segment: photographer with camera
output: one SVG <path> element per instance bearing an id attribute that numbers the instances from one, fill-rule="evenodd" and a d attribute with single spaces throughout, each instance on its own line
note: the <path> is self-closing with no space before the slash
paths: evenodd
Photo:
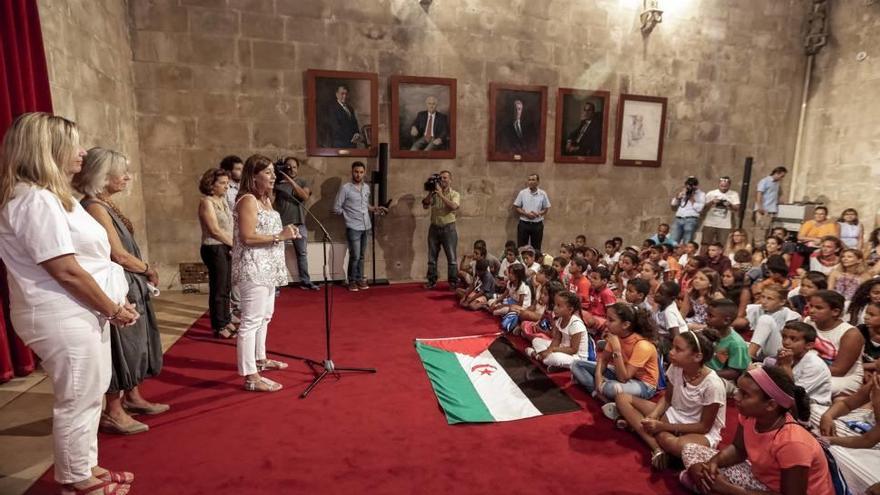
<path id="1" fill-rule="evenodd" d="M 690 176 L 686 179 L 684 188 L 672 199 L 671 205 L 676 211 L 676 217 L 673 225 L 672 238 L 676 245 L 684 244 L 693 241 L 698 224 L 700 216 L 705 204 L 705 193 L 698 188 L 699 184 L 698 180 L 695 176 Z"/>
<path id="2" fill-rule="evenodd" d="M 433 175 L 425 182 L 425 190 L 427 194 L 422 201 L 423 209 L 430 209 L 430 226 L 428 232 L 428 260 L 427 281 L 425 288 L 434 289 L 438 278 L 437 261 L 441 246 L 447 259 L 447 271 L 450 288 L 454 289 L 457 284 L 457 248 L 458 236 L 456 228 L 456 213 L 460 204 L 460 194 L 451 188 L 451 171 L 445 170 Z"/>
<path id="3" fill-rule="evenodd" d="M 273 208 L 280 213 L 283 226 L 294 225 L 298 230 L 301 237 L 290 240 L 285 243 L 285 250 L 291 248 L 295 251 L 301 289 L 319 290 L 319 287 L 311 282 L 308 269 L 307 250 L 307 236 L 305 202 L 311 197 L 311 192 L 307 185 L 306 181 L 298 176 L 299 160 L 291 155 L 274 162 L 275 173 L 277 178 L 275 182 Z"/>
<path id="4" fill-rule="evenodd" d="M 726 244 L 728 236 L 733 226 L 734 215 L 740 210 L 740 199 L 739 194 L 731 189 L 731 180 L 727 175 L 719 178 L 719 188 L 706 193 L 706 203 L 707 213 L 703 223 L 701 243 L 705 246 L 715 243 Z"/>

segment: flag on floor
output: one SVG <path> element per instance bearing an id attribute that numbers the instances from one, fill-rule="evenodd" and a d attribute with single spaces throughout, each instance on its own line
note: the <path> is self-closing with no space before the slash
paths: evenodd
<path id="1" fill-rule="evenodd" d="M 493 422 L 517 420 L 543 415 L 577 411 L 580 407 L 558 387 L 540 368 L 518 350 L 498 332 L 497 334 L 438 339 L 416 339 L 415 345 L 442 408 L 449 424 L 468 422 Z"/>

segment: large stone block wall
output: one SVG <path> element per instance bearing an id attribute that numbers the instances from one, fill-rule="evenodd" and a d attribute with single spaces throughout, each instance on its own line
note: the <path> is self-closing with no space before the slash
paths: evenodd
<path id="1" fill-rule="evenodd" d="M 868 230 L 873 226 L 880 226 L 880 156 L 880 50 L 880 3 L 869 4 L 860 0 L 842 0 L 833 3 L 830 17 L 831 33 L 828 43 L 816 57 L 807 109 L 803 143 L 803 155 L 795 183 L 795 200 L 807 199 L 827 202 L 834 217 L 849 206 L 857 209 Z M 858 52 L 864 52 L 868 57 L 861 61 L 857 59 Z"/>
<path id="2" fill-rule="evenodd" d="M 680 0 L 665 3 L 664 21 L 648 37 L 639 33 L 637 0 L 457 0 L 437 1 L 427 10 L 413 0 L 141 0 L 128 2 L 136 107 L 136 126 L 151 260 L 175 271 L 177 262 L 198 260 L 197 178 L 228 152 L 245 156 L 258 150 L 272 157 L 291 152 L 305 158 L 303 71 L 310 68 L 378 72 L 380 80 L 380 141 L 389 141 L 389 75 L 398 74 L 450 77 L 458 79 L 458 157 L 453 160 L 392 160 L 389 187 L 395 202 L 388 217 L 381 220 L 378 237 L 379 274 L 398 280 L 424 276 L 427 216 L 418 203 L 424 179 L 430 172 L 446 168 L 454 172 L 454 186 L 464 197 L 459 221 L 460 251 L 482 237 L 494 252 L 515 235 L 515 219 L 509 207 L 528 172 L 538 171 L 554 205 L 547 221 L 544 244 L 555 252 L 555 245 L 585 231 L 596 246 L 609 236 L 622 235 L 629 244 L 639 242 L 662 220 L 671 220 L 668 198 L 688 174 L 698 175 L 709 189 L 720 174 L 740 179 L 744 157 L 755 156 L 757 176 L 791 160 L 803 62 L 799 46 L 805 7 L 803 0 Z M 618 97 L 621 92 L 669 97 L 668 127 L 662 167 L 656 170 L 612 166 L 613 132 L 609 132 L 609 161 L 600 165 L 555 164 L 552 160 L 556 87 L 611 90 L 611 130 Z M 489 82 L 549 85 L 547 155 L 545 163 L 486 162 Z M 327 212 L 340 183 L 347 178 L 351 159 L 308 157 L 301 173 L 313 183 L 313 210 L 341 240 L 342 222 Z M 72 102 L 80 101 L 72 83 L 53 82 Z M 55 24 L 70 24 L 64 7 L 51 6 Z M 97 49 L 76 46 L 68 34 L 67 43 L 57 43 L 53 51 Z M 120 35 L 117 50 L 124 51 L 123 22 L 108 30 Z M 50 55 L 50 63 L 61 68 L 71 65 Z"/>
<path id="3" fill-rule="evenodd" d="M 144 255 L 148 256 L 148 241 L 142 189 L 141 165 L 135 108 L 132 60 L 127 5 L 120 1 L 65 0 L 39 0 L 38 5 L 49 72 L 54 112 L 77 122 L 82 135 L 82 145 L 87 149 L 95 145 L 119 151 L 129 156 L 133 178 L 129 191 L 118 195 L 114 200 L 132 221 L 136 229 L 135 234 Z"/>

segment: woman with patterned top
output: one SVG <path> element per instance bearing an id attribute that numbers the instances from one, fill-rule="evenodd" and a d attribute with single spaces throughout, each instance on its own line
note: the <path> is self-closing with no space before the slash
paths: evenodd
<path id="1" fill-rule="evenodd" d="M 111 249 L 110 258 L 122 267 L 129 287 L 128 297 L 141 315 L 136 324 L 126 329 L 112 323 L 110 329 L 112 360 L 112 378 L 105 397 L 106 407 L 102 415 L 100 425 L 104 432 L 128 435 L 147 431 L 149 426 L 132 418 L 131 414 L 155 415 L 165 412 L 170 408 L 167 404 L 153 403 L 144 398 L 139 391 L 139 386 L 145 379 L 159 375 L 163 361 L 162 348 L 157 319 L 152 307 L 150 286 L 159 286 L 158 273 L 144 260 L 134 236 L 134 228 L 131 222 L 111 200 L 112 196 L 127 190 L 131 178 L 128 159 L 119 152 L 96 147 L 89 150 L 83 161 L 82 170 L 73 177 L 73 187 L 84 196 L 80 204 L 106 230 Z"/>
<path id="2" fill-rule="evenodd" d="M 245 163 L 233 216 L 234 222 L 232 260 L 232 281 L 239 289 L 241 300 L 241 320 L 237 342 L 238 373 L 245 378 L 244 389 L 249 391 L 274 392 L 282 388 L 281 384 L 261 376 L 259 371 L 285 369 L 288 364 L 266 358 L 267 327 L 273 315 L 276 287 L 288 284 L 284 255 L 284 241 L 299 238 L 299 232 L 292 224 L 283 229 L 279 213 L 273 209 L 270 196 L 276 181 L 271 159 L 261 155 L 252 155 Z"/>

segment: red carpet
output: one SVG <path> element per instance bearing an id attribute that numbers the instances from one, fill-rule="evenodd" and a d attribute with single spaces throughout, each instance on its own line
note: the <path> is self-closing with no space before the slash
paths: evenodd
<path id="1" fill-rule="evenodd" d="M 681 493 L 674 470 L 658 475 L 649 471 L 647 450 L 633 435 L 615 430 L 593 401 L 577 390 L 566 389 L 586 411 L 505 423 L 447 426 L 412 343 L 415 337 L 446 337 L 496 331 L 496 321 L 485 314 L 458 310 L 450 293 L 407 286 L 379 287 L 355 294 L 335 287 L 333 358 L 337 365 L 378 367 L 378 374 L 346 374 L 339 380 L 328 378 L 304 401 L 297 397 L 313 377 L 305 363 L 291 359 L 289 370 L 267 373 L 286 388 L 275 394 L 244 393 L 236 372 L 234 342 L 210 339 L 207 317 L 203 317 L 166 354 L 163 375 L 143 384 L 146 397 L 173 405 L 169 414 L 139 418 L 151 426 L 151 431 L 134 437 L 100 436 L 101 462 L 106 468 L 131 470 L 137 475 L 132 494 L 239 494 L 243 493 L 384 494 L 591 493 Z M 322 292 L 283 289 L 269 333 L 269 350 L 323 359 L 324 343 Z M 28 493 L 55 493 L 50 471 Z M 568 374 L 553 375 L 561 383 L 568 383 Z"/>

